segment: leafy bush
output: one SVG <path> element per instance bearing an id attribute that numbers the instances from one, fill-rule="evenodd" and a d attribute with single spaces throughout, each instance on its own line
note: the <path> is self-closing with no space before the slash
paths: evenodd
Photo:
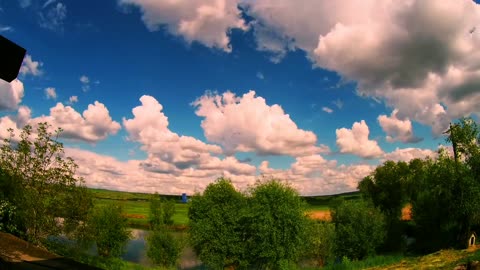
<path id="1" fill-rule="evenodd" d="M 292 187 L 274 180 L 270 180 L 265 182 L 259 182 L 250 190 L 248 216 L 246 219 L 248 238 L 247 243 L 248 243 L 246 252 L 248 256 L 249 263 L 256 267 L 271 269 L 279 269 L 282 265 L 286 265 L 297 262 L 304 250 L 304 247 L 307 242 L 307 218 L 304 213 L 305 205 L 302 199 Z"/>
<path id="2" fill-rule="evenodd" d="M 220 178 L 205 189 L 203 195 L 197 194 L 192 198 L 189 210 L 191 244 L 201 260 L 208 266 L 214 269 L 223 269 L 224 267 L 274 269 L 292 269 L 304 250 L 307 237 L 307 220 L 304 214 L 304 203 L 293 188 L 273 180 L 262 183 L 258 182 L 247 195 L 237 192 L 229 180 Z"/>
<path id="3" fill-rule="evenodd" d="M 158 227 L 165 225 L 173 225 L 174 221 L 173 220 L 173 216 L 175 213 L 175 203 L 171 200 L 162 199 L 157 193 L 152 195 L 150 202 L 150 215 L 149 219 L 150 225 L 153 230 Z"/>
<path id="4" fill-rule="evenodd" d="M 113 204 L 107 204 L 95 208 L 91 213 L 88 219 L 81 237 L 81 241 L 86 246 L 92 242 L 96 243 L 98 254 L 103 257 L 113 257 L 120 256 L 123 252 L 126 244 L 130 237 L 130 232 L 128 228 L 127 218 L 122 215 L 122 209 L 120 206 Z"/>
<path id="5" fill-rule="evenodd" d="M 173 220 L 173 216 L 175 213 L 175 205 L 174 201 L 170 200 L 166 200 L 163 204 L 163 221 L 165 225 L 173 225 L 174 221 Z"/>
<path id="6" fill-rule="evenodd" d="M 179 258 L 182 249 L 180 244 L 178 240 L 173 237 L 172 234 L 163 229 L 156 229 L 151 232 L 147 239 L 148 248 L 147 251 L 147 256 L 156 264 L 163 266 L 174 266 Z"/>
<path id="7" fill-rule="evenodd" d="M 307 246 L 306 254 L 309 258 L 314 259 L 316 266 L 321 267 L 330 262 L 335 258 L 334 252 L 335 246 L 335 226 L 330 222 L 312 220 L 309 225 L 308 236 L 309 243 Z"/>
<path id="8" fill-rule="evenodd" d="M 18 231 L 17 227 L 15 223 L 16 207 L 9 202 L 5 200 L 0 200 L 0 231 L 16 234 Z"/>
<path id="9" fill-rule="evenodd" d="M 335 225 L 336 234 L 335 235 L 335 244 L 336 242 L 335 252 L 337 256 L 341 257 L 345 256 L 352 260 L 361 259 L 375 254 L 377 249 L 383 242 L 386 234 L 384 216 L 380 211 L 362 200 L 363 201 L 345 201 L 332 210 L 332 221 Z"/>
<path id="10" fill-rule="evenodd" d="M 190 222 L 190 241 L 193 248 L 202 262 L 213 269 L 222 269 L 226 266 L 232 266 L 237 267 L 246 265 L 245 256 L 246 250 L 245 241 L 247 240 L 245 230 L 242 225 L 242 218 L 245 214 L 246 200 L 244 196 L 235 189 L 230 181 L 226 179 L 220 178 L 215 183 L 209 184 L 202 195 L 196 194 L 191 199 L 188 214 Z"/>

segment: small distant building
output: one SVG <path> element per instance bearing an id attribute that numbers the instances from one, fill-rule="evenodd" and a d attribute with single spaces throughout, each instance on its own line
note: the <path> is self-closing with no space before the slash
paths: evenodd
<path id="1" fill-rule="evenodd" d="M 188 201 L 187 194 L 186 193 L 182 193 L 182 203 L 187 203 Z"/>
<path id="2" fill-rule="evenodd" d="M 470 236 L 468 240 L 468 244 L 467 247 L 474 247 L 475 245 L 477 236 L 475 232 L 471 232 Z"/>

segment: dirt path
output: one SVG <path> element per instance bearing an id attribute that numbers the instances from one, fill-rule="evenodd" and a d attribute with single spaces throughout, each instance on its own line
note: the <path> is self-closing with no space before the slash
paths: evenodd
<path id="1" fill-rule="evenodd" d="M 14 236 L 10 234 L 0 232 L 0 269 L 25 269 L 38 270 L 61 269 L 80 269 L 91 270 L 98 269 L 100 268 L 91 267 L 66 258 L 61 257 L 38 247 Z"/>
<path id="2" fill-rule="evenodd" d="M 317 220 L 331 221 L 331 215 L 330 210 L 312 210 L 314 211 L 310 211 L 306 214 L 311 218 Z M 409 204 L 402 209 L 402 220 L 411 220 L 412 213 L 411 212 L 411 205 Z"/>

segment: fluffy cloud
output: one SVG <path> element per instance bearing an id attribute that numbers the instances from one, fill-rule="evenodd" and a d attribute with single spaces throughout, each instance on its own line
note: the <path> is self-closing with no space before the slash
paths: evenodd
<path id="1" fill-rule="evenodd" d="M 341 128 L 336 130 L 336 134 L 337 138 L 336 141 L 338 148 L 339 146 L 340 153 L 347 153 L 357 155 L 364 158 L 373 158 L 380 157 L 383 153 L 382 149 L 378 145 L 377 141 L 373 140 L 369 140 L 369 128 L 364 120 L 360 122 L 355 122 L 352 127 L 352 129 Z"/>
<path id="2" fill-rule="evenodd" d="M 77 175 L 84 177 L 87 185 L 91 187 L 150 193 L 157 192 L 178 195 L 184 192 L 191 194 L 197 191 L 201 191 L 218 177 L 223 176 L 230 178 L 236 187 L 243 190 L 254 183 L 259 177 L 254 166 L 240 163 L 233 157 L 228 157 L 222 160 L 215 157 L 209 162 L 197 168 L 187 168 L 181 169 L 150 156 L 145 160 L 138 160 L 120 161 L 112 157 L 98 154 L 88 151 L 75 148 L 66 148 L 64 153 L 74 159 L 79 166 Z M 336 161 L 328 161 L 317 155 L 305 157 L 299 157 L 291 168 L 284 170 L 272 169 L 266 160 L 259 168 L 264 177 L 275 177 L 280 180 L 285 180 L 304 195 L 331 194 L 355 190 L 359 181 L 373 170 L 374 166 L 358 164 L 354 165 L 344 165 L 336 166 Z"/>
<path id="3" fill-rule="evenodd" d="M 45 94 L 48 100 L 49 99 L 54 99 L 54 101 L 57 97 L 57 96 L 55 88 L 51 87 L 49 87 L 45 89 Z"/>
<path id="4" fill-rule="evenodd" d="M 195 1 L 182 0 L 178 1 L 162 1 L 140 0 L 119 0 L 120 5 L 134 5 L 140 8 L 142 12 L 142 20 L 150 31 L 154 31 L 158 30 L 165 25 L 170 33 L 181 36 L 189 43 L 196 41 L 200 42 L 206 46 L 218 48 L 228 52 L 231 51 L 229 36 L 227 35 L 231 28 L 247 29 L 245 23 L 237 6 L 237 1 L 233 0 L 217 0 Z"/>
<path id="5" fill-rule="evenodd" d="M 370 173 L 376 167 L 371 165 L 358 164 L 348 165 L 337 165 L 336 161 L 328 161 L 319 155 L 315 155 L 297 158 L 290 168 L 285 170 L 279 169 L 273 169 L 269 167 L 269 161 L 262 162 L 259 168 L 262 175 L 267 178 L 271 177 L 287 181 L 289 183 L 303 195 L 319 195 L 333 194 L 356 190 L 359 181 Z"/>
<path id="6" fill-rule="evenodd" d="M 150 96 L 145 95 L 140 98 L 142 105 L 135 107 L 132 111 L 134 119 L 123 119 L 123 124 L 129 135 L 129 140 L 141 143 L 144 151 L 155 156 L 161 161 L 171 163 L 180 169 L 198 166 L 211 158 L 210 153 L 217 154 L 221 154 L 222 150 L 219 146 L 208 144 L 189 136 L 180 136 L 168 129 L 169 124 L 168 119 L 162 111 L 163 107 L 156 99 Z"/>
<path id="7" fill-rule="evenodd" d="M 24 89 L 23 84 L 20 80 L 16 79 L 9 83 L 0 79 L 0 111 L 5 110 L 15 110 L 18 106 L 22 99 L 24 95 Z"/>
<path id="8" fill-rule="evenodd" d="M 228 158 L 222 161 L 212 161 L 212 163 L 201 169 L 199 168 L 195 169 L 191 168 L 182 169 L 168 168 L 169 164 L 161 164 L 166 167 L 160 170 L 158 160 L 154 160 L 149 157 L 147 160 L 138 160 L 120 161 L 112 157 L 98 154 L 88 151 L 75 148 L 65 148 L 65 154 L 73 158 L 79 166 L 77 175 L 84 177 L 88 186 L 93 187 L 129 191 L 152 193 L 157 192 L 164 194 L 180 195 L 185 192 L 192 195 L 195 191 L 202 191 L 206 186 L 217 178 L 223 175 L 231 178 L 235 185 L 241 188 L 245 188 L 249 185 L 254 183 L 256 178 L 254 174 L 255 168 L 243 170 L 250 175 L 242 175 L 241 168 L 238 176 L 237 171 L 235 158 Z M 233 166 L 235 169 L 231 172 Z"/>
<path id="9" fill-rule="evenodd" d="M 206 118 L 200 123 L 208 141 L 220 144 L 224 147 L 226 154 L 231 155 L 236 152 L 255 152 L 260 155 L 290 155 L 295 156 L 310 155 L 329 151 L 328 147 L 323 145 L 317 146 L 317 136 L 312 132 L 299 129 L 297 126 L 279 105 L 267 105 L 265 99 L 256 96 L 254 91 L 250 91 L 241 97 L 237 97 L 234 93 L 226 92 L 220 96 L 208 93 L 194 101 L 192 105 L 196 107 L 196 115 Z"/>
<path id="10" fill-rule="evenodd" d="M 42 122 L 47 122 L 52 125 L 52 130 L 58 128 L 62 128 L 61 138 L 76 140 L 94 143 L 104 139 L 108 136 L 116 134 L 121 127 L 120 124 L 112 120 L 105 105 L 97 101 L 93 104 L 90 104 L 82 115 L 69 106 L 65 106 L 61 103 L 57 103 L 56 106 L 50 109 L 50 114 L 46 116 L 44 115 L 35 118 L 31 118 L 31 111 L 28 107 L 22 106 L 18 109 L 17 117 L 7 116 L 0 118 L 1 127 L 8 126 L 13 128 L 16 133 L 27 124 L 35 126 Z"/>
<path id="11" fill-rule="evenodd" d="M 418 158 L 422 159 L 428 157 L 434 158 L 437 157 L 437 152 L 429 149 L 410 148 L 406 148 L 402 149 L 396 148 L 396 150 L 392 152 L 388 153 L 387 153 L 382 157 L 381 161 L 391 160 L 396 161 L 405 161 L 407 162 L 413 159 Z"/>
<path id="12" fill-rule="evenodd" d="M 33 61 L 31 55 L 29 55 L 27 54 L 23 61 L 22 65 L 20 69 L 20 74 L 25 75 L 23 76 L 27 75 L 38 76 L 42 74 L 44 72 L 40 69 L 43 65 L 43 63 L 38 61 Z"/>
<path id="13" fill-rule="evenodd" d="M 399 141 L 405 143 L 415 143 L 420 141 L 423 139 L 418 137 L 414 136 L 411 122 L 409 119 L 401 120 L 396 117 L 398 110 L 394 110 L 389 118 L 387 115 L 381 115 L 377 118 L 379 123 L 382 128 L 387 134 L 386 139 L 388 142 L 392 142 Z"/>
<path id="14" fill-rule="evenodd" d="M 345 79 L 358 82 L 358 94 L 384 100 L 390 106 L 399 110 L 398 115 L 399 120 L 410 119 L 432 127 L 433 134 L 438 135 L 444 131 L 452 118 L 479 112 L 480 88 L 480 33 L 469 31 L 480 22 L 480 6 L 471 0 L 448 0 L 444 1 L 422 0 L 403 1 L 399 3 L 392 1 L 354 0 L 324 1 L 304 0 L 300 3 L 286 0 L 259 0 L 255 1 L 242 1 L 249 15 L 255 19 L 253 26 L 259 48 L 280 55 L 297 48 L 305 51 L 309 59 L 320 67 L 339 72 Z"/>

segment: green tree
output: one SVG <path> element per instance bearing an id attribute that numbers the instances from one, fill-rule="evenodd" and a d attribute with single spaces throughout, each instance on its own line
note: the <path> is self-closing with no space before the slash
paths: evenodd
<path id="1" fill-rule="evenodd" d="M 417 192 L 414 200 L 412 200 L 412 214 L 416 225 L 417 233 L 417 247 L 420 252 L 430 252 L 444 248 L 455 247 L 464 247 L 468 234 L 475 223 L 476 217 L 480 209 L 480 204 L 478 200 L 480 196 L 480 188 L 471 171 L 467 164 L 460 162 L 456 162 L 443 151 L 437 159 L 431 163 L 421 181 L 417 181 Z"/>
<path id="2" fill-rule="evenodd" d="M 418 170 L 413 175 L 415 186 L 412 198 L 412 212 L 417 231 L 417 249 L 422 252 L 429 252 L 448 247 L 464 247 L 467 239 L 472 228 L 479 225 L 480 217 L 480 203 L 478 199 L 480 195 L 479 161 L 480 157 L 479 136 L 480 132 L 477 124 L 470 118 L 462 118 L 451 126 L 447 133 L 446 142 L 452 143 L 454 151 L 453 159 L 445 149 L 441 149 L 436 160 L 427 160 L 423 166 L 417 166 Z"/>
<path id="3" fill-rule="evenodd" d="M 333 223 L 329 222 L 320 221 L 314 220 L 310 220 L 310 226 L 308 232 L 308 236 L 309 244 L 305 247 L 307 248 L 306 253 L 307 257 L 311 258 L 314 260 L 317 267 L 321 267 L 330 262 L 334 259 L 335 255 L 335 227 Z"/>
<path id="4" fill-rule="evenodd" d="M 10 137 L 3 140 L 0 150 L 0 167 L 4 174 L 0 179 L 0 197 L 16 206 L 15 220 L 16 226 L 21 232 L 20 234 L 33 242 L 38 244 L 49 235 L 58 235 L 62 233 L 72 233 L 85 220 L 87 212 L 91 205 L 91 196 L 84 188 L 83 179 L 75 176 L 75 172 L 78 167 L 72 159 L 64 156 L 63 144 L 58 141 L 58 137 L 62 130 L 58 128 L 54 133 L 50 132 L 51 126 L 46 123 L 39 123 L 35 133 L 29 124 L 24 127 L 18 140 L 12 129 L 9 129 Z M 82 200 L 76 201 L 81 193 Z"/>
<path id="5" fill-rule="evenodd" d="M 335 254 L 340 257 L 347 257 L 352 260 L 362 259 L 368 256 L 374 255 L 379 246 L 383 243 L 386 233 L 384 215 L 377 209 L 372 206 L 367 202 L 362 200 L 360 201 L 345 201 L 333 208 L 331 213 L 332 217 L 332 221 L 335 226 L 335 241 L 336 245 L 335 250 Z"/>
<path id="6" fill-rule="evenodd" d="M 373 202 L 374 206 L 378 208 L 385 216 L 387 235 L 384 248 L 388 250 L 399 250 L 402 246 L 402 238 L 401 224 L 400 220 L 403 206 L 409 201 L 408 194 L 408 183 L 409 167 L 406 162 L 401 162 L 387 161 L 376 168 L 370 175 L 366 177 L 360 182 L 358 187 L 364 198 Z"/>
<path id="7" fill-rule="evenodd" d="M 175 213 L 175 202 L 171 200 L 167 200 L 162 198 L 156 193 L 151 196 L 150 202 L 150 212 L 149 219 L 151 228 L 154 229 L 161 226 L 168 225 L 174 225 L 173 217 Z"/>
<path id="8" fill-rule="evenodd" d="M 173 225 L 174 223 L 173 217 L 175 213 L 175 202 L 171 200 L 165 200 L 162 205 L 163 215 L 163 221 L 165 225 Z"/>
<path id="9" fill-rule="evenodd" d="M 304 251 L 308 235 L 308 221 L 304 213 L 305 204 L 294 189 L 287 185 L 274 180 L 259 182 L 254 186 L 250 188 L 248 194 L 243 194 L 237 191 L 228 179 L 220 178 L 214 183 L 208 185 L 203 194 L 197 194 L 192 197 L 189 210 L 191 244 L 201 260 L 212 269 L 222 269 L 226 267 L 231 267 L 245 269 L 286 269 L 292 267 L 298 260 Z"/>
<path id="10" fill-rule="evenodd" d="M 182 248 L 178 240 L 174 238 L 172 234 L 165 230 L 157 228 L 151 232 L 147 239 L 147 256 L 156 264 L 166 267 L 174 266 L 179 259 Z"/>
<path id="11" fill-rule="evenodd" d="M 297 262 L 301 255 L 307 242 L 307 234 L 308 222 L 305 213 L 305 203 L 295 190 L 288 185 L 273 179 L 265 182 L 258 182 L 255 186 L 251 188 L 249 196 L 249 215 L 246 221 L 249 237 L 247 241 L 249 263 L 262 269 L 282 269 L 282 265 L 290 265 Z"/>
<path id="12" fill-rule="evenodd" d="M 127 219 L 123 214 L 121 205 L 111 204 L 106 204 L 95 207 L 90 213 L 84 228 L 82 236 L 80 240 L 84 246 L 88 246 L 90 243 L 94 242 L 97 248 L 98 254 L 103 257 L 113 257 L 120 256 L 123 252 L 126 244 L 130 237 L 130 232 L 128 229 L 128 224 Z"/>
<path id="13" fill-rule="evenodd" d="M 196 194 L 191 198 L 190 205 L 188 212 L 190 232 L 190 239 L 191 245 L 202 262 L 212 269 L 224 269 L 224 267 L 242 267 L 246 265 L 245 256 L 246 251 L 245 244 L 247 236 L 243 227 L 242 218 L 245 216 L 246 202 L 244 195 L 237 191 L 233 186 L 230 180 L 222 178 L 218 178 L 215 182 L 208 185 L 203 194 Z"/>
<path id="14" fill-rule="evenodd" d="M 162 203 L 162 202 L 158 193 L 154 193 L 156 194 L 153 194 L 150 200 L 150 211 L 149 220 L 151 229 L 155 229 L 155 228 L 164 224 L 163 218 Z"/>

